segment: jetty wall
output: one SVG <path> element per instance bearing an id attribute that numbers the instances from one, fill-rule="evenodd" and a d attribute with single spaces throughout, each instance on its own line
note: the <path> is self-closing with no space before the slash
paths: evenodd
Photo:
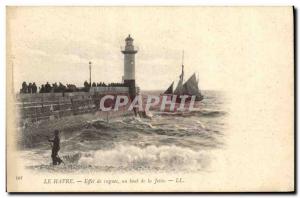
<path id="1" fill-rule="evenodd" d="M 128 95 L 128 87 L 123 87 L 117 90 L 114 86 L 113 88 L 94 89 L 89 92 L 81 92 L 59 93 L 47 93 L 25 94 L 16 94 L 16 100 L 15 104 L 17 112 L 17 119 L 20 125 L 24 125 L 24 123 L 41 121 L 42 120 L 46 120 L 59 119 L 63 117 L 84 114 L 90 113 L 94 113 L 102 117 L 111 117 L 127 115 L 133 113 L 127 111 L 127 106 L 121 108 L 116 112 L 100 112 L 99 107 L 101 98 L 107 95 Z"/>

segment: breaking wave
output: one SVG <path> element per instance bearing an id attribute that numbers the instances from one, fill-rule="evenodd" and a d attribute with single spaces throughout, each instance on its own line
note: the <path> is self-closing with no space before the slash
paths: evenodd
<path id="1" fill-rule="evenodd" d="M 121 145 L 109 150 L 99 150 L 95 151 L 71 153 L 61 156 L 65 164 L 55 167 L 56 170 L 64 171 L 67 167 L 80 170 L 83 169 L 96 170 L 96 169 L 116 171 L 162 171 L 166 172 L 171 171 L 181 171 L 188 172 L 205 170 L 210 162 L 209 157 L 204 152 L 191 150 L 191 149 L 174 146 L 159 146 L 159 147 L 151 145 L 144 148 L 140 148 L 135 146 L 129 146 Z M 49 160 L 49 165 L 40 165 L 28 166 L 32 168 L 45 169 L 53 169 Z"/>
<path id="2" fill-rule="evenodd" d="M 194 151 L 187 148 L 183 148 L 174 146 L 163 146 L 159 147 L 155 146 L 149 146 L 144 148 L 140 148 L 135 146 L 119 146 L 115 148 L 116 149 L 103 151 L 101 150 L 93 152 L 86 153 L 79 159 L 78 163 L 82 165 L 88 165 L 92 164 L 96 166 L 103 166 L 116 167 L 120 169 L 133 170 L 163 170 L 168 171 L 181 170 L 188 171 L 195 170 L 200 170 L 206 167 L 208 163 L 208 160 L 203 153 Z"/>

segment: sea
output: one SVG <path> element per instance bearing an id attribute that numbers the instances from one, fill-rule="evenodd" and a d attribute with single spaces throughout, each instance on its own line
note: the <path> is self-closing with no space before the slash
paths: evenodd
<path id="1" fill-rule="evenodd" d="M 228 111 L 226 110 L 227 102 L 226 93 L 219 91 L 213 91 L 203 91 L 204 99 L 196 105 L 199 107 L 196 111 L 179 113 L 167 113 L 156 110 L 150 111 L 151 117 L 143 118 L 133 116 L 119 117 L 108 119 L 98 118 L 94 115 L 74 116 L 46 123 L 38 123 L 34 126 L 24 129 L 19 129 L 21 135 L 18 140 L 19 144 L 19 152 L 23 160 L 25 167 L 34 171 L 59 172 L 95 172 L 102 171 L 107 172 L 148 171 L 156 171 L 160 172 L 177 171 L 191 172 L 208 170 L 212 163 L 214 163 L 213 152 L 226 148 L 226 135 Z M 61 148 L 58 155 L 65 161 L 61 165 L 53 166 L 51 160 L 51 145 L 47 140 L 53 137 L 54 128 L 60 130 Z M 144 92 L 143 94 L 150 95 L 160 93 L 158 92 Z"/>

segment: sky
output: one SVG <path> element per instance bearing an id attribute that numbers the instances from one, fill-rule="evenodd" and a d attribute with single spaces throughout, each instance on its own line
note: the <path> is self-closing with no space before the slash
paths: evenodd
<path id="1" fill-rule="evenodd" d="M 233 82 L 229 79 L 232 74 L 233 70 L 240 70 L 255 63 L 255 57 L 260 55 L 257 45 L 263 41 L 259 34 L 265 35 L 272 33 L 269 31 L 283 31 L 281 27 L 264 28 L 269 22 L 272 26 L 272 21 L 280 20 L 281 15 L 277 15 L 271 12 L 269 16 L 265 9 L 243 9 L 220 7 L 211 8 L 206 7 L 80 7 L 10 7 L 7 11 L 7 48 L 9 58 L 8 66 L 13 65 L 14 86 L 16 91 L 20 89 L 22 81 L 36 82 L 38 86 L 47 81 L 51 83 L 58 82 L 82 86 L 84 81 L 89 79 L 88 61 L 92 61 L 92 81 L 99 82 L 121 82 L 123 71 L 123 55 L 119 48 L 125 44 L 124 40 L 130 33 L 138 50 L 136 57 L 136 83 L 143 90 L 162 90 L 167 88 L 173 81 L 177 81 L 181 71 L 182 53 L 184 49 L 185 80 L 195 72 L 199 77 L 199 87 L 206 90 L 211 89 L 223 90 L 228 88 Z"/>

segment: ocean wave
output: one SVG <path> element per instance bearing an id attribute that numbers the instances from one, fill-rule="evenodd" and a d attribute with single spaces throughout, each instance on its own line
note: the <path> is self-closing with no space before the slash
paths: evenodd
<path id="1" fill-rule="evenodd" d="M 113 167 L 126 170 L 157 170 L 172 171 L 176 170 L 187 171 L 200 170 L 205 169 L 209 163 L 208 157 L 202 152 L 180 147 L 174 146 L 148 146 L 144 148 L 133 146 L 118 146 L 111 150 L 99 150 L 91 152 L 82 153 L 81 157 L 78 161 L 78 164 L 82 166 L 100 166 Z"/>
<path id="2" fill-rule="evenodd" d="M 198 171 L 203 171 L 207 170 L 210 163 L 210 158 L 205 151 L 195 151 L 190 149 L 177 146 L 153 146 L 153 145 L 142 148 L 136 146 L 120 145 L 108 150 L 99 150 L 83 152 L 79 151 L 67 152 L 60 155 L 60 156 L 63 161 L 62 165 L 56 166 L 51 165 L 51 159 L 49 153 L 38 154 L 34 151 L 26 151 L 22 152 L 25 161 L 26 167 L 30 169 L 60 172 L 66 172 L 87 171 L 91 172 L 96 171 L 111 171 L 116 172 L 121 171 L 164 171 L 162 172 L 177 171 L 189 172 Z"/>
<path id="3" fill-rule="evenodd" d="M 143 118 L 131 116 L 111 117 L 102 117 L 90 114 L 73 116 L 51 121 L 44 121 L 20 130 L 18 140 L 26 167 L 36 170 L 43 170 L 47 172 L 60 172 L 69 173 L 85 171 L 92 172 L 144 171 L 161 171 L 165 172 L 190 171 L 205 171 L 209 169 L 211 157 L 215 149 L 223 148 L 224 142 L 226 123 L 224 118 L 228 114 L 222 107 L 223 100 L 212 97 L 204 99 L 199 106 L 199 110 L 182 112 L 171 112 L 149 111 L 154 115 L 147 118 Z M 51 158 L 51 147 L 48 141 L 49 138 L 53 138 L 53 131 L 56 129 L 60 130 L 61 142 L 61 148 L 59 155 L 65 163 L 58 166 L 53 166 Z"/>
<path id="4" fill-rule="evenodd" d="M 200 109 L 202 110 L 195 111 L 191 111 L 192 116 L 193 115 L 197 115 L 201 117 L 201 116 L 206 117 L 214 117 L 223 116 L 227 115 L 227 112 L 226 111 L 218 110 L 204 109 Z"/>
<path id="5" fill-rule="evenodd" d="M 219 110 L 201 109 L 198 110 L 188 111 L 179 112 L 181 111 L 175 112 L 156 112 L 155 111 L 156 115 L 162 116 L 166 116 L 183 117 L 197 116 L 202 117 L 216 117 L 223 116 L 227 114 L 227 112 Z"/>
<path id="6" fill-rule="evenodd" d="M 133 118 L 124 120 L 110 123 L 105 123 L 101 120 L 95 121 L 91 124 L 89 132 L 83 132 L 79 134 L 83 139 L 86 135 L 88 139 L 98 138 L 107 136 L 111 136 L 118 135 L 116 136 L 128 135 L 133 135 L 136 131 L 139 135 L 148 134 L 152 134 L 172 136 L 176 137 L 189 136 L 197 135 L 199 132 L 203 132 L 206 128 L 203 123 L 199 121 L 195 121 L 195 123 L 191 125 L 189 124 L 184 125 L 180 124 L 167 124 L 169 123 L 161 124 L 156 124 L 156 122 L 152 122 L 146 119 L 136 118 Z M 102 126 L 105 125 L 105 127 Z"/>

